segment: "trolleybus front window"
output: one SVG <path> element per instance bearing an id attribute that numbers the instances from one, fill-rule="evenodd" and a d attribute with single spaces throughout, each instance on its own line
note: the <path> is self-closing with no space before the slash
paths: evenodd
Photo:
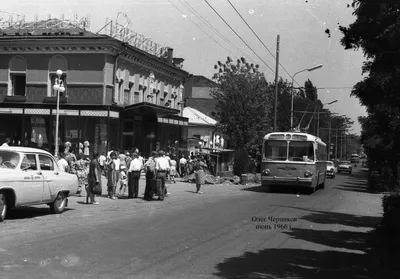
<path id="1" fill-rule="evenodd" d="M 311 142 L 291 141 L 289 144 L 289 161 L 305 161 L 307 162 L 314 161 L 314 150 L 313 143 Z"/>
<path id="2" fill-rule="evenodd" d="M 287 141 L 281 141 L 269 140 L 264 143 L 265 152 L 265 156 L 267 160 L 285 161 L 287 157 Z"/>

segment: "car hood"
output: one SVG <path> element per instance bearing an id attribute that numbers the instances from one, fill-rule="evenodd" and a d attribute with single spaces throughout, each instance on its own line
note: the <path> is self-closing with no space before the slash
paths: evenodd
<path id="1" fill-rule="evenodd" d="M 339 167 L 343 167 L 348 168 L 352 166 L 348 165 L 339 165 Z"/>

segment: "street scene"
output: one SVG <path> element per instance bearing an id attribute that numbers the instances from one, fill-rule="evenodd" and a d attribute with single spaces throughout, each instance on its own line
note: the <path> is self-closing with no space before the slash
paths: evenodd
<path id="1" fill-rule="evenodd" d="M 400 279 L 400 82 L 400 2 L 368 0 L 303 1 L 287 0 L 112 0 L 81 1 L 13 0 L 0 7 L 0 278 L 281 278 L 375 278 Z"/>
<path id="2" fill-rule="evenodd" d="M 62 215 L 52 215 L 46 206 L 42 207 L 16 209 L 2 225 L 0 236 L 1 262 L 1 278 L 339 278 L 385 278 L 378 265 L 378 260 L 370 252 L 369 231 L 380 222 L 381 210 L 380 195 L 367 193 L 365 185 L 367 174 L 358 168 L 353 175 L 344 174 L 328 181 L 326 188 L 312 195 L 298 194 L 296 189 L 266 193 L 256 185 L 237 185 L 227 184 L 205 185 L 203 195 L 196 195 L 194 184 L 179 181 L 175 184 L 167 184 L 171 193 L 164 204 L 156 201 L 148 203 L 142 200 L 112 200 L 102 197 L 98 206 L 85 204 L 83 197 L 70 197 L 68 209 Z M 144 179 L 140 183 L 140 194 L 143 195 Z"/>

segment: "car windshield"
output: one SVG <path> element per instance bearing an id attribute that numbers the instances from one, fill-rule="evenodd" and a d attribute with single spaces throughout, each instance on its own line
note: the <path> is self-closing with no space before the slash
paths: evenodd
<path id="1" fill-rule="evenodd" d="M 0 168 L 15 169 L 18 164 L 20 160 L 20 156 L 17 152 L 1 150 L 0 153 Z"/>
<path id="2" fill-rule="evenodd" d="M 287 141 L 279 140 L 269 140 L 264 143 L 265 156 L 267 160 L 272 160 L 285 161 L 287 157 Z"/>
<path id="3" fill-rule="evenodd" d="M 340 163 L 344 165 L 346 164 L 350 164 L 350 162 L 348 161 L 344 161 Z"/>
<path id="4" fill-rule="evenodd" d="M 334 166 L 333 162 L 328 161 L 327 164 L 329 166 Z"/>
<path id="5" fill-rule="evenodd" d="M 314 151 L 313 144 L 312 142 L 296 141 L 290 141 L 289 146 L 289 160 L 292 161 L 314 161 Z"/>

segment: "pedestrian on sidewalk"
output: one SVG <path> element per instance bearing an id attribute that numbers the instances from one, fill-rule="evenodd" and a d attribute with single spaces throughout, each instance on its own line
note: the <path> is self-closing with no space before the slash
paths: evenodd
<path id="1" fill-rule="evenodd" d="M 74 172 L 77 176 L 78 180 L 78 191 L 76 195 L 81 196 L 82 191 L 87 188 L 88 182 L 88 177 L 90 161 L 88 157 L 89 156 L 78 154 L 77 159 L 72 165 Z"/>
<path id="2" fill-rule="evenodd" d="M 164 199 L 166 189 L 165 186 L 166 175 L 170 167 L 168 159 L 164 156 L 164 153 L 161 149 L 158 154 L 159 156 L 156 160 L 156 167 L 155 165 L 156 173 L 156 177 L 161 180 L 161 189 L 159 192 L 160 195 L 158 199 L 159 200 L 163 201 Z"/>
<path id="3" fill-rule="evenodd" d="M 131 181 L 131 185 L 129 186 L 128 184 L 128 198 L 136 198 L 138 197 L 139 187 L 139 180 L 141 175 L 141 171 L 143 167 L 142 159 L 141 161 L 137 153 L 133 153 L 132 156 L 133 160 L 131 162 L 128 173 L 130 173 Z"/>
<path id="4" fill-rule="evenodd" d="M 94 204 L 96 205 L 100 204 L 96 201 L 96 196 L 93 192 L 93 189 L 95 185 L 99 184 L 101 186 L 102 185 L 101 178 L 102 169 L 100 165 L 99 160 L 100 155 L 98 153 L 94 153 L 93 158 L 90 164 L 89 169 L 88 180 L 87 195 L 87 199 L 86 201 L 88 204 L 90 199 L 90 204 Z"/>
<path id="5" fill-rule="evenodd" d="M 186 176 L 186 173 L 187 161 L 184 155 L 182 153 L 182 156 L 180 160 L 179 161 L 179 167 L 180 177 L 182 177 Z"/>
<path id="6" fill-rule="evenodd" d="M 155 169 L 157 153 L 156 151 L 153 151 L 150 158 L 146 161 L 144 169 L 145 169 L 146 184 L 144 196 L 144 199 L 149 201 L 153 199 L 153 194 L 154 196 L 153 190 L 151 186 L 151 181 L 155 179 Z"/>
<path id="7" fill-rule="evenodd" d="M 175 184 L 176 183 L 175 178 L 175 177 L 177 173 L 177 163 L 175 159 L 176 159 L 176 156 L 174 155 L 171 156 L 170 165 L 170 179 L 172 183 L 172 180 Z"/>
<path id="8" fill-rule="evenodd" d="M 200 191 L 201 189 L 201 185 L 204 184 L 205 184 L 205 173 L 203 168 L 206 168 L 207 166 L 208 165 L 204 162 L 202 157 L 199 157 L 194 160 L 194 170 L 196 182 L 196 193 L 200 194 L 204 193 Z"/>
<path id="9" fill-rule="evenodd" d="M 115 194 L 119 176 L 119 171 L 116 160 L 117 160 L 117 155 L 114 151 L 110 153 L 110 156 L 107 161 L 107 182 L 108 198 L 113 199 L 115 200 L 116 198 Z"/>

